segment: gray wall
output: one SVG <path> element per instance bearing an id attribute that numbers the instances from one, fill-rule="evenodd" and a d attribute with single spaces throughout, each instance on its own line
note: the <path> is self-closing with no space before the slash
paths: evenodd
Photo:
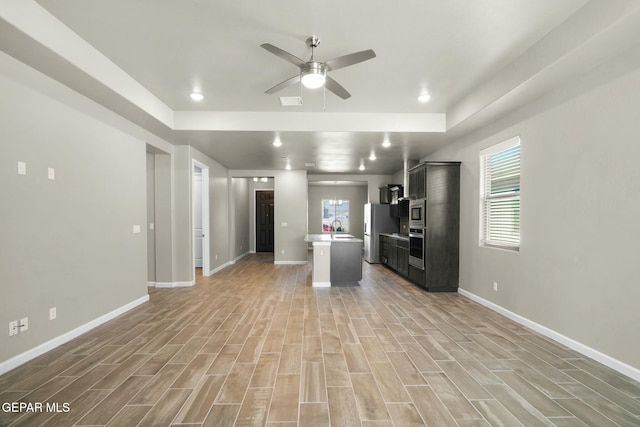
<path id="1" fill-rule="evenodd" d="M 535 102 L 488 127 L 480 129 L 433 155 L 430 160 L 462 160 L 461 185 L 460 284 L 461 288 L 640 370 L 640 341 L 638 337 L 640 289 L 637 270 L 640 235 L 640 170 L 638 166 L 640 125 L 640 49 L 636 48 L 587 74 L 583 75 Z M 521 189 L 521 249 L 519 253 L 479 247 L 479 150 L 520 134 L 522 163 Z M 491 290 L 494 280 L 500 285 L 498 293 Z"/>
<path id="2" fill-rule="evenodd" d="M 156 272 L 155 251 L 156 247 L 155 240 L 155 155 L 152 153 L 146 153 L 146 157 L 147 203 L 147 222 L 146 226 L 147 230 L 147 281 L 151 283 L 155 282 Z M 154 228 L 154 229 L 149 228 L 152 223 Z"/>
<path id="3" fill-rule="evenodd" d="M 371 203 L 379 203 L 379 186 L 385 186 L 393 182 L 392 175 L 364 175 L 356 174 L 358 175 L 350 174 L 324 174 L 320 175 L 308 175 L 308 182 L 327 181 L 344 181 L 367 182 L 368 202 Z"/>
<path id="4" fill-rule="evenodd" d="M 191 165 L 191 159 L 194 159 L 207 166 L 209 170 L 209 207 L 210 245 L 209 249 L 210 255 L 210 267 L 212 271 L 219 268 L 231 260 L 230 255 L 230 233 L 229 229 L 230 219 L 230 206 L 229 202 L 230 198 L 229 192 L 230 184 L 228 174 L 228 170 L 219 163 L 193 148 L 189 147 L 188 164 Z M 191 193 L 191 180 L 189 180 L 189 196 Z M 189 225 L 191 229 L 191 215 L 189 212 Z M 191 209 L 191 200 L 189 199 L 189 209 Z M 189 248 L 193 247 L 191 240 Z M 191 272 L 193 275 L 193 269 L 191 268 Z"/>
<path id="5" fill-rule="evenodd" d="M 231 190 L 233 201 L 232 206 L 231 225 L 231 229 L 234 230 L 232 249 L 232 260 L 244 254 L 249 252 L 250 242 L 250 223 L 249 219 L 250 215 L 249 204 L 251 194 L 249 190 L 249 178 L 231 178 Z"/>
<path id="6" fill-rule="evenodd" d="M 275 201 L 274 218 L 274 235 L 275 245 L 274 262 L 282 264 L 293 263 L 305 263 L 307 259 L 307 248 L 304 238 L 307 232 L 307 175 L 305 170 L 280 170 L 230 170 L 229 176 L 238 177 L 270 176 L 274 178 L 274 197 Z"/>
<path id="7" fill-rule="evenodd" d="M 324 199 L 341 199 L 350 201 L 350 219 L 349 217 L 350 226 L 349 233 L 361 239 L 364 239 L 364 206 L 367 202 L 368 198 L 368 191 L 367 186 L 325 185 L 309 185 L 308 192 L 308 205 L 309 233 L 314 234 L 322 233 L 322 222 L 321 201 Z"/>
<path id="8" fill-rule="evenodd" d="M 0 337 L 0 362 L 9 359 L 147 295 L 146 172 L 146 150 L 145 143 L 95 119 L 84 110 L 74 108 L 74 102 L 87 102 L 75 93 L 1 54 L 0 60 L 0 138 L 2 149 L 0 160 L 0 268 L 1 274 L 0 322 L 5 328 Z M 12 337 L 8 336 L 6 326 L 9 321 L 29 316 L 29 330 Z M 17 175 L 17 161 L 27 162 L 27 176 Z M 57 320 L 49 321 L 50 307 L 57 307 Z M 56 180 L 47 179 L 48 167 L 55 168 Z M 51 97 L 49 93 L 63 94 L 64 102 Z M 141 234 L 133 234 L 133 225 L 141 225 Z"/>
<path id="9" fill-rule="evenodd" d="M 155 252 L 155 282 L 166 283 L 173 283 L 173 216 L 172 193 L 172 160 L 170 155 L 166 154 L 154 154 L 154 183 L 155 187 L 154 196 L 154 211 L 155 225 L 154 230 Z"/>

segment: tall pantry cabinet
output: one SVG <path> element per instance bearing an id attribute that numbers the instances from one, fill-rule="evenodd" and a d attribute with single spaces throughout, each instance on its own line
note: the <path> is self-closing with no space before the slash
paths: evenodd
<path id="1" fill-rule="evenodd" d="M 460 162 L 425 162 L 409 170 L 409 195 L 412 200 L 424 200 L 425 206 L 424 243 L 423 253 L 425 270 L 420 270 L 410 266 L 409 277 L 415 283 L 432 292 L 457 292 L 459 281 L 459 234 L 460 212 Z"/>

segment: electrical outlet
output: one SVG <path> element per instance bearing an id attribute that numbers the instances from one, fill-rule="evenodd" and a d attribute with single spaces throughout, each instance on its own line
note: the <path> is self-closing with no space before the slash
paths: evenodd
<path id="1" fill-rule="evenodd" d="M 29 320 L 28 317 L 26 317 L 20 320 L 19 328 L 19 331 L 22 332 L 27 331 L 29 326 L 28 321 Z"/>
<path id="2" fill-rule="evenodd" d="M 54 308 L 50 308 L 49 312 L 49 316 L 50 320 L 52 320 L 56 319 L 57 315 L 57 311 L 56 307 L 52 307 Z"/>
<path id="3" fill-rule="evenodd" d="M 16 321 L 12 321 L 10 322 L 9 323 L 9 336 L 13 336 L 18 334 L 18 322 Z"/>
<path id="4" fill-rule="evenodd" d="M 498 284 L 497 282 L 493 282 L 493 290 L 497 292 L 498 290 Z"/>
<path id="5" fill-rule="evenodd" d="M 285 254 L 285 250 L 281 250 L 281 254 L 285 255 L 283 254 Z"/>

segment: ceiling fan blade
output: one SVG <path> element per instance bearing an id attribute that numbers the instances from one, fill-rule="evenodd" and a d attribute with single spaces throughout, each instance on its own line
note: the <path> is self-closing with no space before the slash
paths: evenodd
<path id="1" fill-rule="evenodd" d="M 351 95 L 346 89 L 329 76 L 326 76 L 325 87 L 332 92 L 341 98 L 346 99 L 350 97 Z"/>
<path id="2" fill-rule="evenodd" d="M 300 75 L 296 75 L 284 81 L 265 91 L 266 94 L 271 94 L 279 91 L 283 89 L 300 81 Z"/>
<path id="3" fill-rule="evenodd" d="M 305 61 L 277 47 L 268 43 L 265 43 L 260 46 L 277 56 L 299 67 L 302 67 L 306 65 Z"/>
<path id="4" fill-rule="evenodd" d="M 325 62 L 325 64 L 329 70 L 334 70 L 342 68 L 356 64 L 376 57 L 376 53 L 370 49 L 342 56 Z"/>

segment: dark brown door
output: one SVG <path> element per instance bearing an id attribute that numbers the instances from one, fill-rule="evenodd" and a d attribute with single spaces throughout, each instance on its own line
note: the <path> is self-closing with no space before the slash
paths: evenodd
<path id="1" fill-rule="evenodd" d="M 256 252 L 274 252 L 274 195 L 273 191 L 256 191 Z"/>

